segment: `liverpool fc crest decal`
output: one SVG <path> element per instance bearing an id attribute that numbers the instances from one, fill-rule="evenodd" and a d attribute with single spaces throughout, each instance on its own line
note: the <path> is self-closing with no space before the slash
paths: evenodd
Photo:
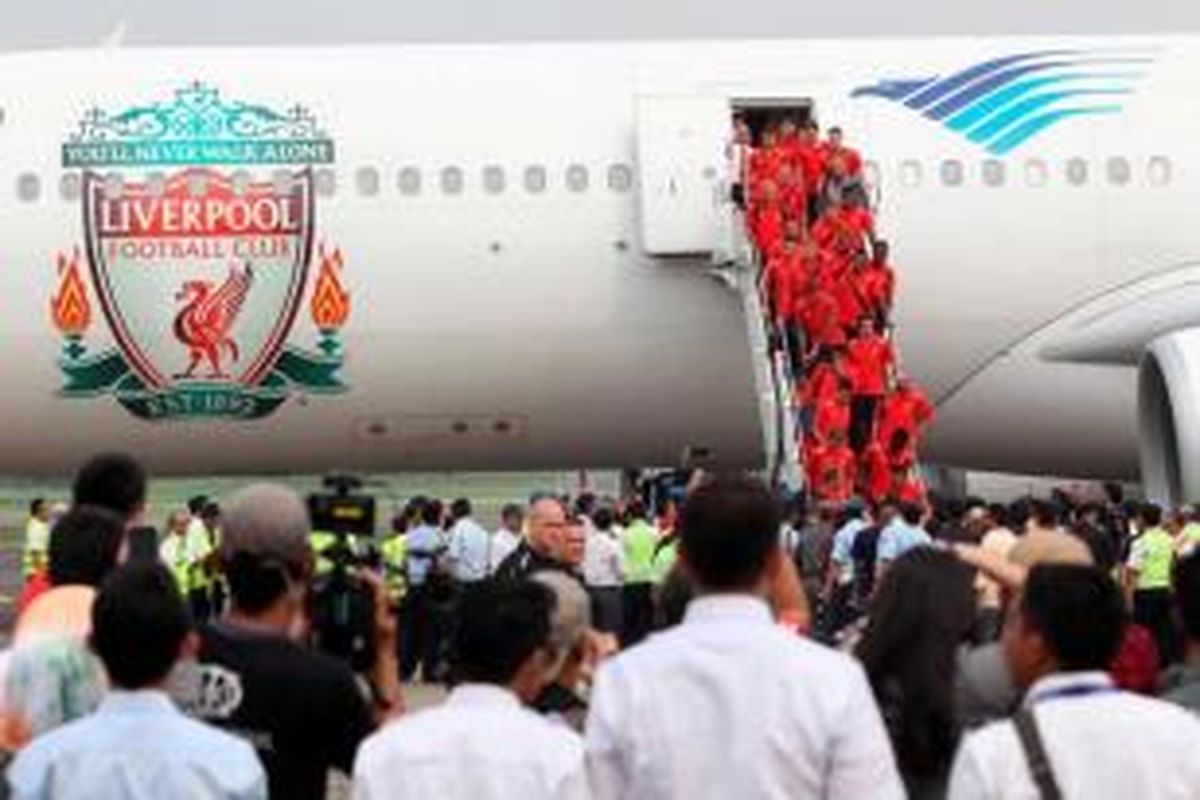
<path id="1" fill-rule="evenodd" d="M 306 109 L 296 106 L 283 113 L 258 104 L 226 101 L 212 88 L 195 82 L 176 92 L 172 100 L 113 113 L 92 109 L 62 147 L 62 166 L 81 189 L 82 243 L 56 254 L 58 290 L 50 301 L 51 319 L 63 338 L 61 395 L 72 397 L 111 396 L 134 415 L 145 419 L 214 418 L 254 419 L 269 415 L 294 394 L 343 392 L 341 330 L 351 311 L 342 251 L 318 235 L 313 171 L 334 162 L 334 144 Z"/>

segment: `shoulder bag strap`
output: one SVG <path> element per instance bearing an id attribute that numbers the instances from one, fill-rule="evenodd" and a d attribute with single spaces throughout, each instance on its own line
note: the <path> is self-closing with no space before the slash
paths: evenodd
<path id="1" fill-rule="evenodd" d="M 1056 779 L 1040 732 L 1032 709 L 1024 706 L 1014 715 L 1013 720 L 1034 783 L 1038 787 L 1042 800 L 1062 800 L 1062 794 Z"/>

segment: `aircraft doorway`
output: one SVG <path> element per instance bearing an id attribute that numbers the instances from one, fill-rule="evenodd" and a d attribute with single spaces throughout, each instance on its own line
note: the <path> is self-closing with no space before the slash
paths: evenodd
<path id="1" fill-rule="evenodd" d="M 793 124 L 800 130 L 817 121 L 815 107 L 811 100 L 798 98 L 768 98 L 766 99 L 734 99 L 731 103 L 732 116 L 734 121 L 740 120 L 745 122 L 751 133 L 752 139 L 751 144 L 756 147 L 761 146 L 763 133 L 770 129 L 777 129 L 785 123 Z"/>

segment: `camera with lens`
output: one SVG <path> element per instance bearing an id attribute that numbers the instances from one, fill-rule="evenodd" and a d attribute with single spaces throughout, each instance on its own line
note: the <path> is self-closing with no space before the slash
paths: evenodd
<path id="1" fill-rule="evenodd" d="M 308 508 L 312 524 L 315 556 L 318 566 L 312 593 L 312 639 L 317 648 L 348 662 L 356 672 L 368 672 L 375 662 L 375 598 L 372 586 L 359 576 L 361 569 L 378 569 L 380 561 L 379 553 L 373 542 L 376 514 L 375 499 L 359 492 L 363 485 L 361 480 L 352 475 L 331 475 L 324 478 L 323 485 L 326 491 L 308 496 Z"/>

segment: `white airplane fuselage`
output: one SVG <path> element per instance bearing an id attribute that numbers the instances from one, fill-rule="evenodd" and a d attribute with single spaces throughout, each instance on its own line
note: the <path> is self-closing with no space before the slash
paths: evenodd
<path id="1" fill-rule="evenodd" d="M 0 57 L 0 342 L 0 473 L 64 472 L 95 449 L 131 450 L 158 472 L 275 471 L 614 466 L 674 463 L 686 445 L 706 445 L 725 464 L 756 467 L 764 460 L 754 373 L 739 296 L 710 275 L 708 255 L 647 253 L 638 103 L 656 96 L 715 98 L 723 103 L 789 98 L 809 102 L 822 126 L 837 124 L 869 163 L 880 234 L 890 241 L 899 284 L 894 320 L 904 366 L 937 402 L 939 419 L 923 449 L 923 459 L 963 467 L 1115 477 L 1136 475 L 1136 352 L 1150 322 L 1099 329 L 1152 294 L 1189 284 L 1200 264 L 1200 39 L 1141 37 L 587 43 L 279 49 L 139 49 L 27 53 Z M 194 175 L 202 168 L 210 183 L 240 173 L 265 198 L 279 169 L 310 175 L 310 192 L 229 211 L 236 189 L 186 209 L 186 186 L 171 212 L 147 198 L 124 206 L 109 183 L 119 176 L 127 191 Z M 964 91 L 1030 62 L 1052 79 L 1063 96 L 1036 101 L 1046 91 L 1028 86 L 969 114 Z M 216 291 L 249 264 L 248 288 L 236 304 L 177 329 L 191 280 Z M 318 277 L 336 252 L 348 307 L 317 309 Z M 85 288 L 87 323 L 54 307 L 73 259 Z M 194 102 L 205 89 L 221 95 L 210 131 Z M 972 66 L 1015 59 L 944 84 L 937 100 L 918 97 Z M 1057 109 L 1067 110 L 1023 139 L 1014 130 Z M 724 163 L 694 164 L 718 193 Z M 1084 345 L 1106 334 L 1117 344 L 1097 356 Z M 257 143 L 249 149 L 203 149 L 213 142 Z"/>

